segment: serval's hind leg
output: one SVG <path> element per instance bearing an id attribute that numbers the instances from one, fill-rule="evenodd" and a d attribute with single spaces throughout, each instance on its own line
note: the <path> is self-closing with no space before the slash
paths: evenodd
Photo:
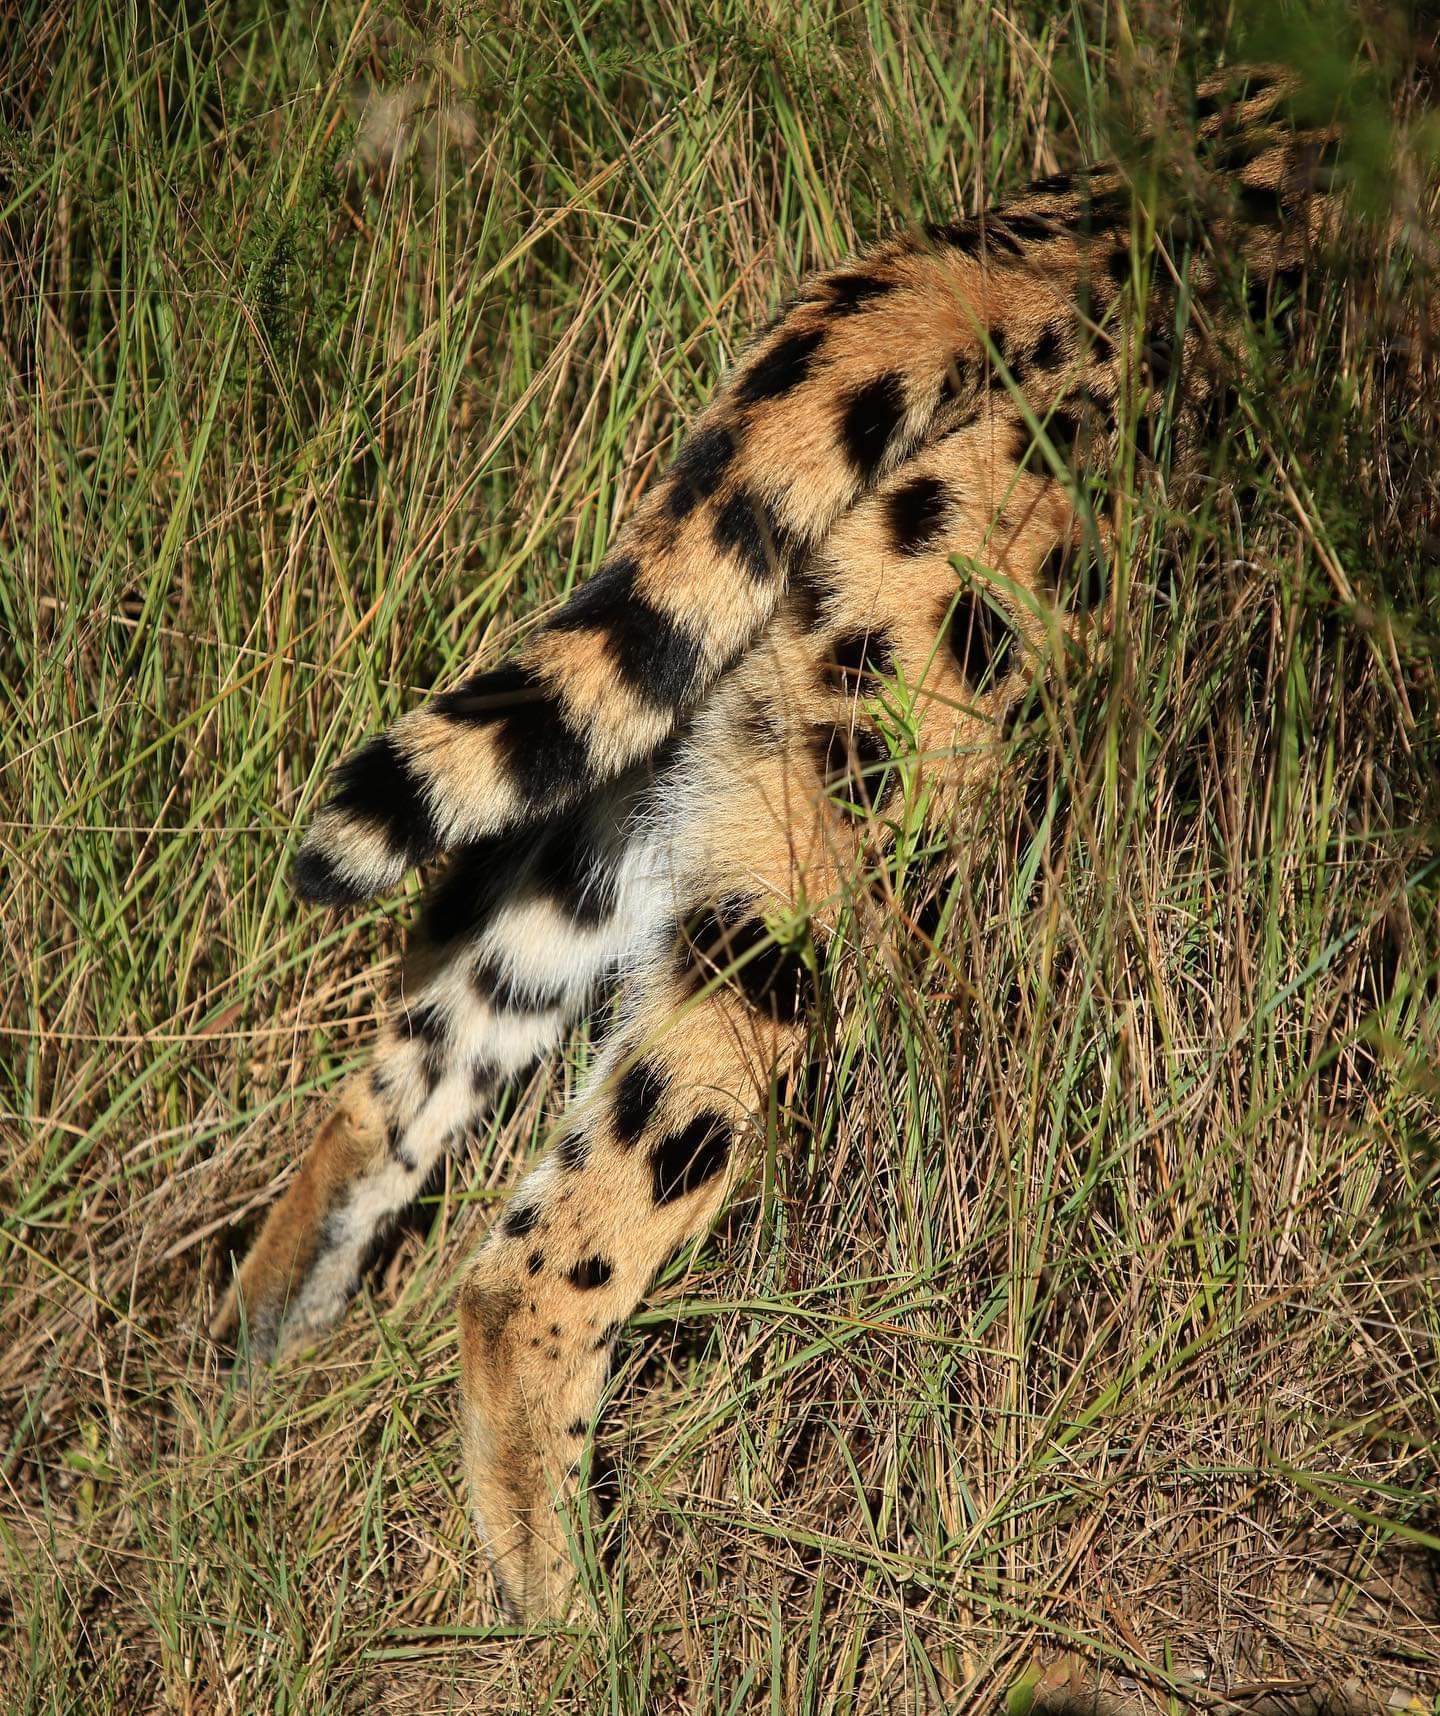
<path id="1" fill-rule="evenodd" d="M 754 1116 L 764 1109 L 773 1071 L 790 1058 L 803 1035 L 804 966 L 779 953 L 759 920 L 731 903 L 728 912 L 707 913 L 677 959 L 671 932 L 625 1002 L 624 1018 L 567 1135 L 521 1185 L 468 1273 L 459 1301 L 464 1436 L 473 1500 L 505 1606 L 517 1620 L 538 1621 L 563 1615 L 574 1580 L 562 1519 L 587 1430 L 604 1384 L 614 1337 L 670 1254 L 712 1222 L 745 1149 Z M 711 971 L 758 949 L 765 994 L 703 987 Z"/>
<path id="2" fill-rule="evenodd" d="M 356 1292 L 369 1261 L 465 1132 L 485 1112 L 497 1089 L 554 1045 L 609 971 L 624 963 L 642 930 L 662 908 L 644 835 L 632 831 L 631 815 L 645 783 L 629 782 L 594 799 L 582 812 L 519 837 L 480 844 L 459 855 L 430 896 L 415 950 L 407 958 L 399 1005 L 382 1033 L 369 1064 L 348 1079 L 288 1190 L 273 1207 L 211 1324 L 212 1337 L 233 1344 L 244 1316 L 251 1351 L 266 1356 L 309 1340 L 333 1325 Z"/>
<path id="3" fill-rule="evenodd" d="M 811 989 L 808 959 L 766 925 L 803 914 L 823 934 L 826 914 L 814 908 L 852 869 L 859 838 L 845 817 L 833 813 L 819 766 L 811 703 L 793 688 L 819 684 L 806 598 L 789 599 L 763 644 L 696 715 L 688 738 L 654 792 L 656 838 L 665 841 L 672 880 L 668 916 L 650 936 L 590 1089 L 567 1119 L 559 1144 L 521 1185 L 466 1276 L 459 1302 L 463 1425 L 472 1497 L 506 1607 L 518 1620 L 537 1621 L 563 1614 L 574 1581 L 562 1517 L 574 1492 L 574 1468 L 605 1380 L 613 1338 L 671 1252 L 711 1223 L 744 1156 L 777 1071 L 792 1063 L 803 1043 Z M 851 706 L 843 695 L 825 693 L 838 715 Z M 827 727 L 822 762 L 837 748 Z"/>

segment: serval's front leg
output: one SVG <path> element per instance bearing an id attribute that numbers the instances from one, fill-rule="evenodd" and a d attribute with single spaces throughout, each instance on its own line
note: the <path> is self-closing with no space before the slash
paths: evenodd
<path id="1" fill-rule="evenodd" d="M 585 1435 L 606 1378 L 613 1339 L 669 1255 L 712 1221 L 741 1162 L 776 1069 L 789 1063 L 804 1035 L 803 1008 L 809 977 L 801 960 L 778 949 L 757 914 L 731 900 L 724 909 L 698 914 L 676 950 L 667 935 L 649 972 L 637 979 L 620 1026 L 563 1140 L 521 1184 L 468 1274 L 459 1299 L 464 1434 L 472 1497 L 504 1602 L 514 1619 L 534 1622 L 563 1615 L 574 1578 L 563 1521 Z M 716 968 L 741 967 L 734 986 L 710 987 Z"/>
<path id="2" fill-rule="evenodd" d="M 669 898 L 655 876 L 652 847 L 632 819 L 645 783 L 630 782 L 599 797 L 577 814 L 516 838 L 483 843 L 459 855 L 430 898 L 415 952 L 407 958 L 400 1000 L 367 1065 L 348 1079 L 288 1189 L 273 1207 L 210 1326 L 214 1339 L 234 1343 L 244 1317 L 251 1351 L 266 1355 L 308 1341 L 334 1324 L 358 1289 L 364 1271 L 403 1212 L 418 1198 L 445 1156 L 486 1110 L 499 1086 L 554 1046 L 608 972 L 623 964 Z"/>

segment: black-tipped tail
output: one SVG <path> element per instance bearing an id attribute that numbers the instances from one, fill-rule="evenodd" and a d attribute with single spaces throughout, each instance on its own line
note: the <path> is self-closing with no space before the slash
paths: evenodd
<path id="1" fill-rule="evenodd" d="M 388 733 L 370 741 L 346 758 L 333 773 L 330 792 L 315 826 L 305 840 L 292 871 L 293 886 L 302 900 L 336 907 L 356 905 L 395 885 L 407 870 L 434 857 L 441 850 L 440 834 L 422 781 L 393 738 Z"/>
<path id="2" fill-rule="evenodd" d="M 299 898 L 308 903 L 336 908 L 362 904 L 376 892 L 356 882 L 353 877 L 342 874 L 321 847 L 307 843 L 298 854 L 291 869 L 291 885 Z"/>

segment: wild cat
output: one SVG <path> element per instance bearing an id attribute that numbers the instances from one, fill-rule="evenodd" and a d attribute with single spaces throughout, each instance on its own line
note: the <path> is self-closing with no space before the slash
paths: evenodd
<path id="1" fill-rule="evenodd" d="M 745 1162 L 774 1086 L 802 1057 L 816 964 L 854 882 L 917 810 L 964 838 L 967 809 L 1003 763 L 1006 714 L 1037 675 L 1062 674 L 1103 632 L 1112 537 L 1100 486 L 1145 464 L 1162 416 L 1172 459 L 1199 462 L 1234 332 L 1292 296 L 1333 215 L 1334 128 L 1297 132 L 1285 121 L 1287 79 L 1263 69 L 1202 85 L 1194 109 L 1211 205 L 1204 233 L 1172 220 L 1144 245 L 1131 186 L 1114 166 L 1053 175 L 986 215 L 897 237 L 811 280 L 746 351 L 594 576 L 535 631 L 516 657 L 439 694 L 342 764 L 300 853 L 294 878 L 302 898 L 343 907 L 395 885 L 410 867 L 443 857 L 393 1011 L 366 1066 L 352 1075 L 224 1297 L 212 1330 L 266 1352 L 310 1341 L 342 1314 L 376 1245 L 505 1082 L 555 1046 L 605 983 L 621 983 L 616 1025 L 549 1155 L 523 1179 L 467 1274 L 459 1299 L 464 1439 L 476 1510 L 504 1605 L 525 1622 L 563 1614 L 573 1583 L 563 1517 L 618 1331 L 671 1251 L 711 1223 Z"/>

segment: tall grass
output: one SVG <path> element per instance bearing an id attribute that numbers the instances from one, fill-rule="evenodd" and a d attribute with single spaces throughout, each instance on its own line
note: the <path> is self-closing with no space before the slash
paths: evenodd
<path id="1" fill-rule="evenodd" d="M 271 1198 L 382 1007 L 406 905 L 331 919 L 296 909 L 283 882 L 294 827 L 335 757 L 583 579 L 741 340 L 804 271 L 897 224 L 974 207 L 1148 119 L 1234 42 L 1167 9 L 682 0 L 402 8 L 75 4 L 27 10 L 11 44 L 0 141 L 4 988 L 0 1192 L 0 1678 L 6 1711 L 882 1711 L 1013 1708 L 1074 1689 L 1148 1709 L 1233 1708 L 1268 1691 L 1440 1698 L 1437 1317 L 1437 386 L 1425 330 L 1434 252 L 1413 155 L 1392 182 L 1399 225 L 1376 263 L 1316 281 L 1294 345 L 1267 331 L 1198 490 L 1141 483 L 1123 508 L 1114 636 L 1094 667 L 1038 688 L 1010 737 L 1012 767 L 950 860 L 917 829 L 831 959 L 812 1083 L 778 1097 L 761 1171 L 714 1238 L 678 1262 L 628 1330 L 592 1475 L 619 1463 L 618 1511 L 577 1540 L 597 1623 L 519 1644 L 503 1633 L 459 1491 L 451 1290 L 459 1267 L 586 1062 L 587 1036 L 506 1100 L 332 1341 L 273 1380 L 219 1371 L 201 1333 L 238 1236 Z M 1369 66 L 1398 46 L 1385 19 L 1331 54 Z"/>

